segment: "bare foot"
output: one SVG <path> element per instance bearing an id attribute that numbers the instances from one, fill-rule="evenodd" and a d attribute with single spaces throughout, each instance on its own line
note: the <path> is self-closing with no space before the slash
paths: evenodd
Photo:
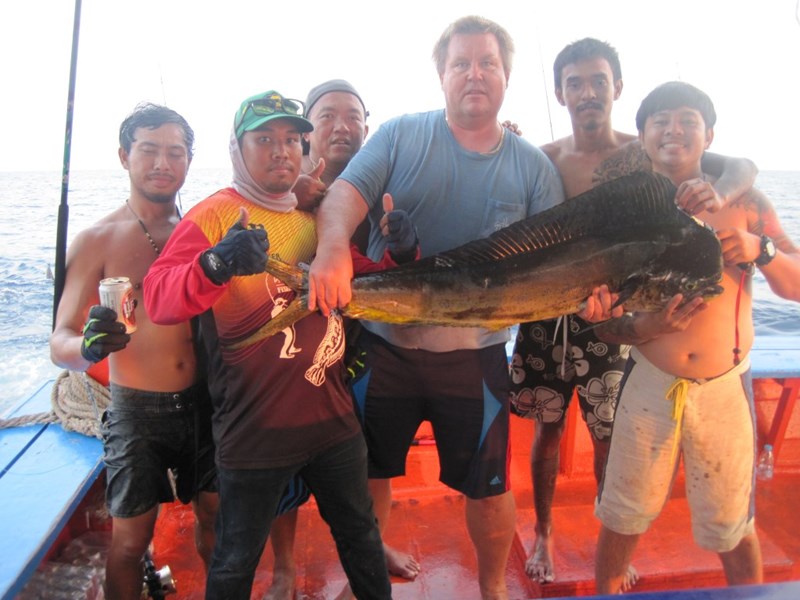
<path id="1" fill-rule="evenodd" d="M 532 552 L 525 564 L 525 570 L 530 579 L 539 583 L 549 583 L 554 581 L 553 558 L 552 560 L 553 546 L 552 537 L 548 536 L 537 535 Z"/>
<path id="2" fill-rule="evenodd" d="M 401 552 L 385 544 L 384 545 L 384 550 L 386 557 L 388 570 L 391 575 L 402 577 L 406 579 L 413 580 L 417 577 L 420 571 L 420 565 L 412 555 Z"/>
<path id="3" fill-rule="evenodd" d="M 621 589 L 622 592 L 626 592 L 631 590 L 639 580 L 639 576 L 636 570 L 633 565 L 629 565 L 627 571 L 626 575 L 622 582 Z"/>
<path id="4" fill-rule="evenodd" d="M 277 570 L 273 572 L 273 579 L 269 589 L 262 600 L 294 600 L 296 591 L 295 587 L 296 583 L 294 569 L 290 572 L 285 570 Z"/>
<path id="5" fill-rule="evenodd" d="M 420 571 L 420 565 L 412 555 L 401 552 L 385 544 L 384 545 L 384 552 L 386 556 L 388 571 L 391 575 L 402 577 L 413 581 L 418 575 Z M 355 600 L 349 584 L 345 584 L 344 588 L 335 598 L 335 600 Z"/>

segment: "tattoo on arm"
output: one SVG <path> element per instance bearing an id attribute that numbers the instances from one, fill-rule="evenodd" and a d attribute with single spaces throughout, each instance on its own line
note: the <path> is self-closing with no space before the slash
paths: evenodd
<path id="1" fill-rule="evenodd" d="M 593 186 L 602 183 L 639 171 L 652 171 L 652 164 L 639 143 L 630 143 L 606 159 L 597 167 L 593 173 L 592 180 Z"/>
<path id="2" fill-rule="evenodd" d="M 765 234 L 771 238 L 778 249 L 785 253 L 798 253 L 800 250 L 788 236 L 783 228 L 773 205 L 767 197 L 757 189 L 754 188 L 747 193 L 742 195 L 733 202 L 747 214 L 748 232 L 758 235 Z"/>
<path id="3" fill-rule="evenodd" d="M 713 184 L 718 193 L 726 199 L 735 198 L 749 191 L 755 182 L 758 170 L 754 163 L 749 159 L 728 157 L 705 151 L 701 160 L 701 167 L 704 173 L 708 173 L 719 179 Z"/>
<path id="4" fill-rule="evenodd" d="M 621 344 L 637 345 L 648 341 L 652 336 L 646 336 L 637 332 L 635 327 L 636 315 L 631 313 L 627 313 L 620 317 L 602 323 L 596 328 L 596 332 L 599 338 L 607 342 Z"/>

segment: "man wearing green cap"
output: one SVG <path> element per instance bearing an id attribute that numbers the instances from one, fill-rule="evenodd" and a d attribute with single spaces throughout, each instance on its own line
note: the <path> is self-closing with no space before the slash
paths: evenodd
<path id="1" fill-rule="evenodd" d="M 301 136 L 314 128 L 302 115 L 302 103 L 270 91 L 244 100 L 236 114 L 230 144 L 234 175 L 233 186 L 219 191 L 195 206 L 179 224 L 159 260 L 154 263 L 145 280 L 145 306 L 155 323 L 173 323 L 200 314 L 201 330 L 209 357 L 209 381 L 214 402 L 214 432 L 220 491 L 217 538 L 207 584 L 206 598 L 249 598 L 255 571 L 285 487 L 296 474 L 301 475 L 313 492 L 323 518 L 329 523 L 349 584 L 358 598 L 390 598 L 391 592 L 384 555 L 366 482 L 366 447 L 343 377 L 344 332 L 340 315 L 312 315 L 270 338 L 250 342 L 250 336 L 285 308 L 295 295 L 285 284 L 263 272 L 268 253 L 291 265 L 310 261 L 317 247 L 313 214 L 298 210 L 292 188 L 299 174 L 302 155 Z"/>

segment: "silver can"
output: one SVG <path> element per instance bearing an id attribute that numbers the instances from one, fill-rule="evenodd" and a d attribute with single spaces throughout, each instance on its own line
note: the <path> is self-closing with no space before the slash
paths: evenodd
<path id="1" fill-rule="evenodd" d="M 133 296 L 133 288 L 128 277 L 113 277 L 100 280 L 99 290 L 100 304 L 103 306 L 113 310 L 117 313 L 117 320 L 124 324 L 126 328 L 126 332 L 130 334 L 136 331 L 136 324 L 134 311 L 135 303 Z"/>

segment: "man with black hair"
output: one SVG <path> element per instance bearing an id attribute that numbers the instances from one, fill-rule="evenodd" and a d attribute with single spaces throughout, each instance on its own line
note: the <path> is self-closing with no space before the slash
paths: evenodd
<path id="1" fill-rule="evenodd" d="M 775 294 L 784 298 L 800 302 L 800 251 L 784 231 L 772 204 L 759 190 L 751 189 L 715 211 L 703 210 L 696 216 L 714 229 L 720 241 L 723 261 L 722 294 L 706 302 L 702 297 L 686 298 L 677 293 L 661 312 L 634 312 L 597 326 L 599 339 L 633 345 L 621 383 L 613 436 L 594 511 L 601 525 L 595 562 L 597 593 L 612 594 L 620 592 L 636 543 L 668 501 L 678 462 L 683 461 L 693 534 L 698 545 L 719 555 L 729 585 L 760 583 L 763 578 L 760 548 L 754 524 L 755 416 L 749 358 L 754 336 L 752 312 L 752 275 L 757 267 Z M 716 115 L 712 100 L 698 88 L 683 82 L 669 82 L 656 87 L 642 102 L 636 117 L 639 139 L 656 172 L 669 178 L 675 186 L 708 180 L 701 167 L 701 158 L 713 139 Z"/>
<path id="2" fill-rule="evenodd" d="M 512 359 L 512 412 L 535 421 L 534 441 L 531 452 L 531 473 L 536 524 L 536 537 L 526 564 L 526 573 L 535 581 L 545 583 L 554 581 L 552 521 L 551 509 L 557 480 L 560 446 L 569 405 L 575 391 L 592 441 L 594 453 L 593 473 L 599 484 L 608 449 L 616 403 L 617 391 L 629 350 L 627 346 L 600 342 L 589 323 L 573 315 L 554 320 L 521 323 Z M 611 119 L 612 104 L 620 97 L 623 89 L 621 66 L 616 50 L 607 43 L 587 37 L 564 47 L 554 61 L 555 94 L 559 103 L 568 109 L 574 133 L 541 147 L 559 171 L 568 199 L 592 188 L 596 183 L 651 167 L 636 136 L 613 129 Z M 755 178 L 755 169 L 750 161 L 707 154 L 703 158 L 704 168 L 723 176 L 713 184 L 709 181 L 693 181 L 680 186 L 675 201 L 690 212 L 719 209 L 727 200 L 750 188 Z M 627 590 L 638 578 L 632 567 L 622 589 Z"/>
<path id="3" fill-rule="evenodd" d="M 142 591 L 142 559 L 152 538 L 160 503 L 175 500 L 167 470 L 174 472 L 178 498 L 185 503 L 192 502 L 196 517 L 195 539 L 198 552 L 208 568 L 214 541 L 214 518 L 218 501 L 211 433 L 211 406 L 205 379 L 199 372 L 189 318 L 165 326 L 152 322 L 142 306 L 142 281 L 180 219 L 175 199 L 185 180 L 193 156 L 194 132 L 180 114 L 163 106 L 142 103 L 121 123 L 119 157 L 130 178 L 130 197 L 115 210 L 77 236 L 69 248 L 65 286 L 50 344 L 53 363 L 71 370 L 84 371 L 109 356 L 111 403 L 102 420 L 107 481 L 106 498 L 112 521 L 112 536 L 106 565 L 105 594 L 108 599 L 139 599 Z M 133 287 L 133 300 L 141 306 L 135 311 L 136 331 L 128 334 L 117 312 L 99 305 L 98 286 L 103 278 L 127 276 Z"/>

